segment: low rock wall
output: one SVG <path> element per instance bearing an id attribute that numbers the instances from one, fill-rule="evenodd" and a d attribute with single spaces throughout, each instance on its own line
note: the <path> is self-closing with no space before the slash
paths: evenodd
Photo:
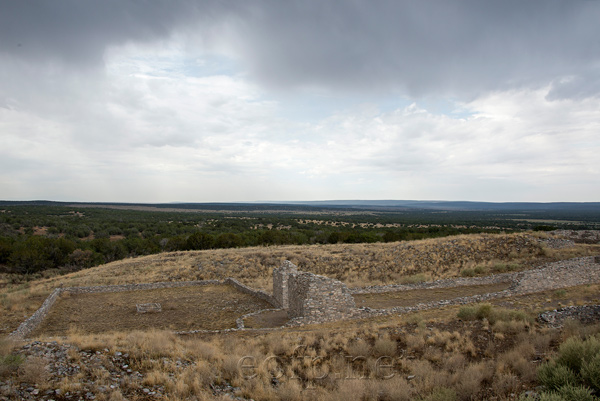
<path id="1" fill-rule="evenodd" d="M 19 326 L 16 330 L 12 332 L 9 336 L 15 339 L 19 339 L 24 338 L 30 334 L 42 321 L 48 313 L 51 308 L 58 298 L 63 291 L 62 289 L 58 288 L 53 291 L 46 299 L 40 308 L 30 317 Z"/>
<path id="2" fill-rule="evenodd" d="M 508 282 L 514 282 L 518 277 L 519 273 L 502 273 L 490 276 L 465 278 L 466 277 L 436 280 L 432 282 L 426 282 L 411 284 L 398 284 L 350 288 L 350 293 L 354 295 L 359 294 L 368 294 L 401 291 L 423 289 L 454 288 L 452 287 L 479 285 L 494 284 Z"/>
<path id="3" fill-rule="evenodd" d="M 265 292 L 258 290 L 253 289 L 247 286 L 232 278 L 227 278 L 224 283 L 231 285 L 241 291 L 245 293 L 256 297 L 267 302 L 276 308 L 279 308 L 279 304 L 275 298 L 271 295 Z"/>
<path id="4" fill-rule="evenodd" d="M 70 287 L 60 288 L 64 292 L 68 292 L 72 294 L 97 293 L 112 292 L 119 292 L 156 289 L 185 287 L 189 286 L 216 285 L 223 284 L 223 282 L 216 280 L 200 280 L 198 281 L 172 282 L 144 283 L 140 284 L 111 285 L 103 286 Z"/>

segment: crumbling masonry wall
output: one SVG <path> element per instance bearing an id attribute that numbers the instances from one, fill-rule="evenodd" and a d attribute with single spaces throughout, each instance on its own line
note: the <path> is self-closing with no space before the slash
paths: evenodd
<path id="1" fill-rule="evenodd" d="M 279 302 L 283 309 L 287 309 L 290 319 L 300 319 L 306 323 L 313 323 L 346 318 L 353 316 L 357 311 L 353 297 L 345 284 L 337 280 L 307 272 L 298 271 L 296 266 L 286 260 L 280 268 L 273 270 L 273 292 L 275 299 Z"/>
<path id="2" fill-rule="evenodd" d="M 289 302 L 288 314 L 290 318 L 302 318 L 307 322 L 319 322 L 342 319 L 350 317 L 356 312 L 356 306 L 353 298 L 345 284 L 334 279 L 305 272 L 300 272 L 297 274 L 290 275 L 288 280 Z"/>
<path id="3" fill-rule="evenodd" d="M 281 267 L 273 270 L 273 295 L 275 299 L 278 303 L 283 309 L 289 309 L 288 283 L 289 277 L 292 274 L 297 274 L 298 272 L 297 267 L 291 262 L 286 260 L 282 263 Z"/>

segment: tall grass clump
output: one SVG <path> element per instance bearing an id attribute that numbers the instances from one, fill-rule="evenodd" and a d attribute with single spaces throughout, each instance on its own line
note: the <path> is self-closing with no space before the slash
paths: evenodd
<path id="1" fill-rule="evenodd" d="M 529 322 L 532 320 L 530 316 L 524 312 L 520 311 L 494 307 L 488 303 L 471 306 L 465 306 L 460 308 L 457 317 L 463 320 L 481 320 L 486 319 L 490 324 L 494 324 L 498 322 L 507 322 L 516 321 Z"/>
<path id="2" fill-rule="evenodd" d="M 15 345 L 15 344 L 8 340 L 0 339 L 0 379 L 9 375 L 17 371 L 20 366 L 21 366 L 25 359 L 23 356 L 11 353 Z"/>

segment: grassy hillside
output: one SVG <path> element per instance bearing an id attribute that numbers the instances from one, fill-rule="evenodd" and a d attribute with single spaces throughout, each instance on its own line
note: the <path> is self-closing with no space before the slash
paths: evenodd
<path id="1" fill-rule="evenodd" d="M 543 326 L 533 319 L 539 311 L 560 306 L 598 303 L 599 285 L 588 285 L 496 300 L 490 304 L 463 307 L 455 306 L 403 315 L 332 323 L 268 332 L 255 331 L 179 336 L 166 331 L 132 331 L 86 334 L 72 330 L 58 342 L 26 346 L 0 341 L 0 397 L 37 399 L 49 393 L 56 400 L 84 398 L 89 392 L 98 400 L 193 400 L 242 398 L 260 400 L 468 400 L 483 399 L 512 400 L 529 390 L 540 392 L 537 368 L 554 359 L 560 345 L 569 338 L 590 341 L 600 328 L 569 322 L 561 330 Z M 469 235 L 419 241 L 393 243 L 268 247 L 166 253 L 121 261 L 65 275 L 13 285 L 6 276 L 0 294 L 0 336 L 4 336 L 37 308 L 54 287 L 224 278 L 231 275 L 252 286 L 269 290 L 271 270 L 287 258 L 302 269 L 335 277 L 353 286 L 416 281 L 526 269 L 555 260 L 600 253 L 597 245 L 581 245 L 555 250 L 540 244 L 532 234 L 500 234 L 496 235 Z M 572 348 L 595 350 L 589 342 Z M 572 383 L 588 385 L 584 378 L 577 376 Z M 581 389 L 574 391 L 579 398 L 552 398 L 557 399 L 583 399 Z M 10 354 L 12 347 L 20 351 Z"/>
<path id="2" fill-rule="evenodd" d="M 482 275 L 498 272 L 523 269 L 548 261 L 592 254 L 596 251 L 593 245 L 579 245 L 559 250 L 547 248 L 540 244 L 532 234 L 472 234 L 445 238 L 389 243 L 316 245 L 308 246 L 281 246 L 164 253 L 123 260 L 65 275 L 13 285 L 9 281 L 9 276 L 4 276 L 0 293 L 0 333 L 7 333 L 15 329 L 25 316 L 29 316 L 38 308 L 49 293 L 58 286 L 82 286 L 213 279 L 236 278 L 248 285 L 270 291 L 272 284 L 271 275 L 272 269 L 279 266 L 283 260 L 290 260 L 303 270 L 325 275 L 344 281 L 350 286 L 361 286 L 402 282 L 414 282 L 476 274 Z M 546 234 L 535 233 L 538 238 Z"/>

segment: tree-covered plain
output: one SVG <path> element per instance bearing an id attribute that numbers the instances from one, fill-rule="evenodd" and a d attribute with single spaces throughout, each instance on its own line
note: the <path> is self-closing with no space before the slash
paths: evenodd
<path id="1" fill-rule="evenodd" d="M 224 204 L 204 205 L 155 205 L 148 207 L 138 205 L 80 204 L 2 202 L 0 206 L 0 272 L 22 274 L 31 274 L 52 269 L 73 271 L 125 258 L 171 251 L 197 250 L 254 246 L 386 242 L 432 238 L 460 234 L 562 228 L 582 229 L 597 228 L 600 217 L 598 212 L 565 210 L 492 211 L 430 210 L 391 210 L 283 205 Z"/>

